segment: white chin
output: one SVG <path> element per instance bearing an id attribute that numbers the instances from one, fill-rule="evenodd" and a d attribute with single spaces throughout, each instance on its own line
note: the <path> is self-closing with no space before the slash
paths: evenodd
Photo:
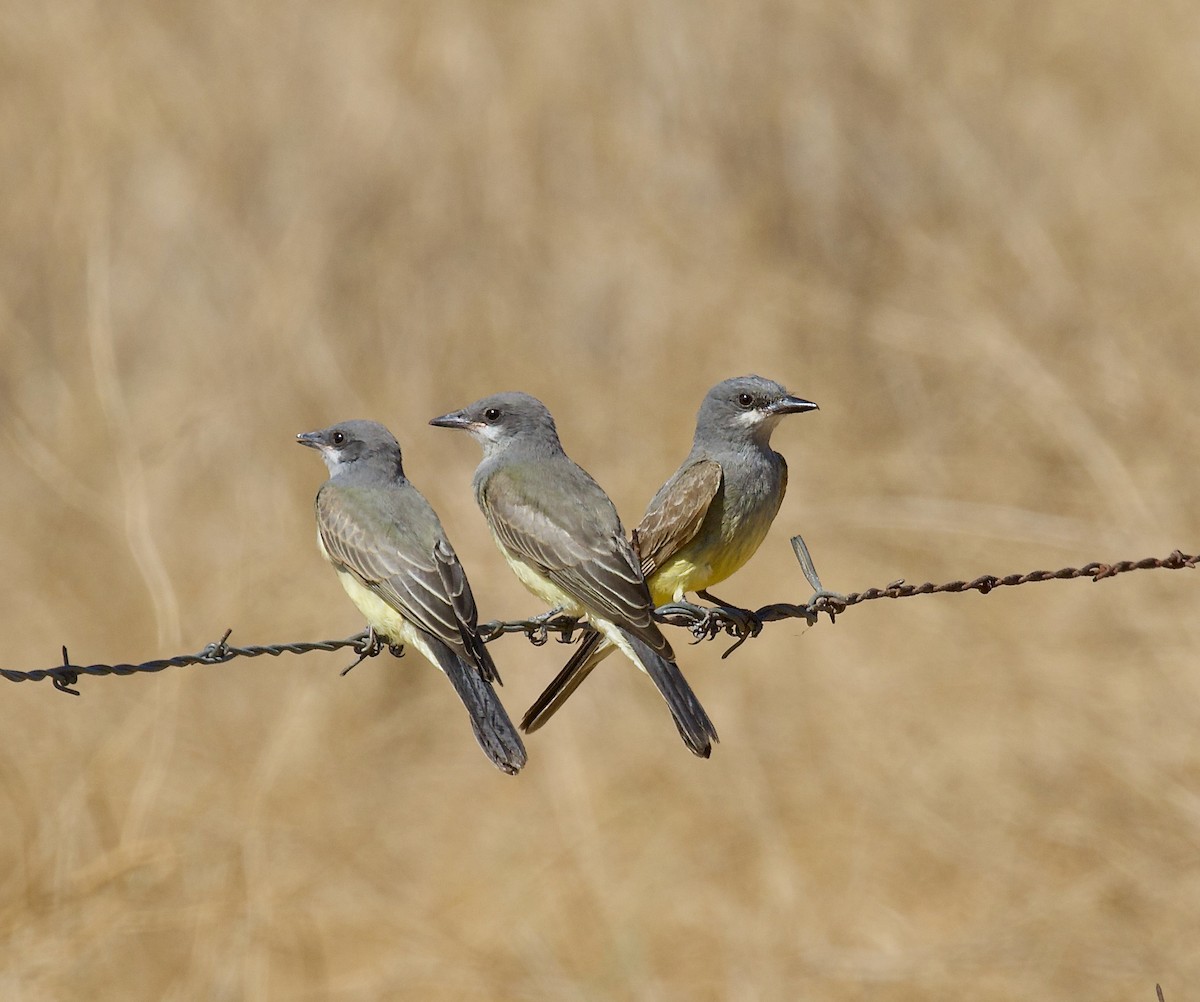
<path id="1" fill-rule="evenodd" d="M 497 426 L 482 424 L 471 429 L 473 435 L 482 443 L 493 443 L 499 440 L 500 436 L 500 430 Z"/>

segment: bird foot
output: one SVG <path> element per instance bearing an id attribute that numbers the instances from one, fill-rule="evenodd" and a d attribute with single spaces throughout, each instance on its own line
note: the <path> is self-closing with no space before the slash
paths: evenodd
<path id="1" fill-rule="evenodd" d="M 712 613 L 727 620 L 723 627 L 726 633 L 739 637 L 741 642 L 749 638 L 756 637 L 762 630 L 763 622 L 755 612 L 727 603 L 704 589 L 696 593 L 702 598 L 713 603 L 715 607 Z"/>
<path id="2" fill-rule="evenodd" d="M 694 637 L 693 644 L 712 639 L 721 632 L 723 625 L 713 611 L 685 600 L 681 600 L 658 607 L 655 611 L 655 618 L 668 623 L 686 627 Z"/>
<path id="3" fill-rule="evenodd" d="M 535 646 L 543 646 L 548 642 L 550 624 L 556 616 L 562 613 L 564 607 L 558 606 L 544 613 L 531 617 L 527 622 L 525 632 L 530 642 Z"/>
<path id="4" fill-rule="evenodd" d="M 656 611 L 657 618 L 673 624 L 686 626 L 694 637 L 693 643 L 714 639 L 723 632 L 738 639 L 736 643 L 721 656 L 725 657 L 748 639 L 757 636 L 763 625 L 761 619 L 752 611 L 724 604 L 705 594 L 705 598 L 719 603 L 710 609 L 684 600 L 659 607 Z"/>
<path id="5" fill-rule="evenodd" d="M 547 626 L 552 620 L 563 612 L 563 606 L 558 606 L 544 613 L 533 616 L 527 622 L 542 627 Z"/>
<path id="6" fill-rule="evenodd" d="M 722 606 L 712 611 L 716 614 L 726 619 L 725 629 L 726 633 L 737 638 L 734 643 L 722 653 L 722 661 L 726 658 L 749 639 L 758 636 L 763 626 L 762 620 L 752 611 L 735 607 Z"/>
<path id="7" fill-rule="evenodd" d="M 560 606 L 543 613 L 532 617 L 523 624 L 524 631 L 529 641 L 535 646 L 541 646 L 547 644 L 551 632 L 557 632 L 559 642 L 570 643 L 574 641 L 574 632 L 579 625 L 578 617 L 563 616 L 564 608 Z"/>

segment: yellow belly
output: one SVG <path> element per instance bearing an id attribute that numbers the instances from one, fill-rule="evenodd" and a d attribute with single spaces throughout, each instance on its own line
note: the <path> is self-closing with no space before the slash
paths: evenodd
<path id="1" fill-rule="evenodd" d="M 744 565 L 756 551 L 766 535 L 772 520 L 759 518 L 745 521 L 731 539 L 718 539 L 710 543 L 699 544 L 694 541 L 664 562 L 647 580 L 656 606 L 683 599 L 685 593 L 707 589 L 729 577 Z"/>
<path id="2" fill-rule="evenodd" d="M 539 572 L 524 562 L 512 556 L 501 546 L 501 551 L 517 578 L 533 595 L 552 608 L 561 607 L 564 613 L 571 616 L 582 616 L 585 611 L 578 601 L 546 578 Z"/>
<path id="3" fill-rule="evenodd" d="M 627 640 L 614 623 L 592 613 L 583 607 L 579 601 L 548 580 L 540 573 L 522 561 L 510 555 L 501 545 L 501 550 L 515 575 L 531 593 L 552 608 L 562 608 L 564 614 L 583 618 L 594 626 L 607 638 L 608 644 L 615 645 L 642 671 L 647 671 Z"/>
<path id="4" fill-rule="evenodd" d="M 424 635 L 418 630 L 395 609 L 363 585 L 349 573 L 339 570 L 338 577 L 344 589 L 374 631 L 392 643 L 408 645 L 420 652 L 426 659 L 441 670 L 436 657 L 430 648 Z"/>
<path id="5" fill-rule="evenodd" d="M 343 588 L 375 633 L 394 644 L 409 645 L 417 650 L 436 667 L 441 668 L 424 635 L 405 619 L 401 613 L 365 586 L 350 573 L 339 568 L 336 574 Z M 318 533 L 318 549 L 328 560 L 328 554 Z"/>

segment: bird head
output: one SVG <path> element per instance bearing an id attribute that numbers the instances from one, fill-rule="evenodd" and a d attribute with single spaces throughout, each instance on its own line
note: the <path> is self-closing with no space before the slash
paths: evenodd
<path id="1" fill-rule="evenodd" d="M 503 392 L 481 399 L 459 410 L 432 419 L 429 423 L 433 426 L 466 430 L 480 443 L 486 456 L 515 443 L 557 449 L 561 449 L 554 420 L 547 407 L 535 398 L 522 392 Z"/>
<path id="2" fill-rule="evenodd" d="M 351 420 L 321 430 L 297 434 L 297 443 L 319 450 L 331 477 L 362 467 L 377 467 L 402 476 L 402 464 L 400 447 L 393 435 L 381 424 L 364 420 Z"/>
<path id="3" fill-rule="evenodd" d="M 786 415 L 818 409 L 817 403 L 791 395 L 780 383 L 755 375 L 726 379 L 713 387 L 704 398 L 697 416 L 696 441 L 716 439 L 722 442 L 750 441 L 766 446 L 778 421 Z"/>

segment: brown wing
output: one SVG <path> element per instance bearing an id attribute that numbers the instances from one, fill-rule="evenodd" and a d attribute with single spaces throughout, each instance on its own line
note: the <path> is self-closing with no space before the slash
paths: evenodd
<path id="1" fill-rule="evenodd" d="M 361 583 L 402 614 L 412 624 L 447 644 L 452 650 L 475 665 L 485 680 L 497 680 L 495 665 L 475 633 L 477 618 L 474 601 L 460 563 L 443 534 L 434 514 L 416 490 L 378 492 L 341 488 L 328 484 L 317 495 L 317 521 L 322 544 L 334 565 L 354 575 Z"/>
<path id="2" fill-rule="evenodd" d="M 722 483 L 722 470 L 720 464 L 711 460 L 701 460 L 682 468 L 659 490 L 638 527 L 633 531 L 633 546 L 640 559 L 643 573 L 648 577 L 695 537 Z"/>
<path id="3" fill-rule="evenodd" d="M 638 635 L 661 655 L 672 657 L 669 644 L 653 623 L 649 593 L 630 546 L 623 536 L 615 510 L 593 480 L 576 477 L 566 483 L 547 482 L 539 498 L 531 497 L 517 478 L 502 469 L 491 476 L 477 495 L 494 532 L 505 548 L 590 609 Z"/>

